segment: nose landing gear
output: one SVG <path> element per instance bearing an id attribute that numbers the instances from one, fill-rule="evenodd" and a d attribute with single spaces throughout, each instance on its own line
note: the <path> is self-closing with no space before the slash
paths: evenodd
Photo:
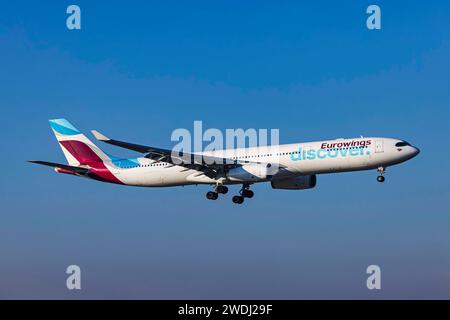
<path id="1" fill-rule="evenodd" d="M 377 181 L 379 182 L 383 182 L 385 181 L 384 172 L 385 174 L 385 169 L 384 167 L 380 167 L 376 170 L 381 174 L 378 176 L 377 177 Z"/>

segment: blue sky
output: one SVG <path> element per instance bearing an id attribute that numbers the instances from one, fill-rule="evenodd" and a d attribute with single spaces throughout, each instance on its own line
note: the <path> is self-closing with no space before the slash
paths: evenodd
<path id="1" fill-rule="evenodd" d="M 65 25 L 67 2 L 30 3 L 20 1 L 2 4 L 0 15 L 0 104 L 2 111 L 2 161 L 0 232 L 0 298 L 416 298 L 450 298 L 449 168 L 448 127 L 450 100 L 450 35 L 449 4 L 443 1 L 415 2 L 381 1 L 382 30 L 370 32 L 365 26 L 367 2 L 357 1 L 303 3 L 299 1 L 268 2 L 264 1 L 231 2 L 227 1 L 164 2 L 140 1 L 75 1 L 82 9 L 82 31 L 68 31 Z M 46 120 L 57 117 L 66 117 L 82 131 L 97 129 L 120 139 L 171 148 L 170 135 L 175 128 L 192 128 L 194 120 L 202 120 L 205 128 L 278 128 L 283 143 L 365 135 L 405 138 L 421 149 L 420 156 L 402 165 L 389 168 L 383 186 L 375 181 L 376 171 L 319 176 L 316 190 L 280 191 L 263 184 L 254 187 L 256 196 L 242 206 L 232 205 L 230 194 L 213 203 L 204 199 L 208 187 L 180 187 L 167 189 L 129 188 L 58 175 L 49 169 L 25 163 L 29 159 L 65 161 Z M 77 263 L 82 269 L 82 292 L 69 292 L 65 287 L 65 267 Z M 378 263 L 382 270 L 382 291 L 375 292 L 365 289 L 366 266 Z M 104 145 L 105 151 L 122 157 L 136 154 Z"/>

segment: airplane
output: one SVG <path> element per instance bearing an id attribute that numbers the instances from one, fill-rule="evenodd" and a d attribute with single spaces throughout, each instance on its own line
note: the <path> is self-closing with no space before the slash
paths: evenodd
<path id="1" fill-rule="evenodd" d="M 237 204 L 242 204 L 245 198 L 253 198 L 254 192 L 249 188 L 253 183 L 270 182 L 273 189 L 297 190 L 315 188 L 317 181 L 317 175 L 322 174 L 376 169 L 378 172 L 377 181 L 385 182 L 384 174 L 387 167 L 402 163 L 418 155 L 420 150 L 404 140 L 378 137 L 366 137 L 288 144 L 273 146 L 265 146 L 217 150 L 199 153 L 175 153 L 171 150 L 125 142 L 109 138 L 96 130 L 91 131 L 97 140 L 108 144 L 142 153 L 143 157 L 131 158 L 114 157 L 103 151 L 65 119 L 48 120 L 58 142 L 69 164 L 62 164 L 44 161 L 29 160 L 33 163 L 53 167 L 56 172 L 122 185 L 148 187 L 164 187 L 205 184 L 213 186 L 213 191 L 208 191 L 206 195 L 207 199 L 216 200 L 220 194 L 227 194 L 229 185 L 242 185 L 238 195 L 232 196 L 232 201 Z"/>

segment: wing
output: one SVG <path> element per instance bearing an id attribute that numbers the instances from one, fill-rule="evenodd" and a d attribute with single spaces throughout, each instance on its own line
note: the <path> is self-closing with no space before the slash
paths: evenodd
<path id="1" fill-rule="evenodd" d="M 228 158 L 223 158 L 191 153 L 179 153 L 171 150 L 160 148 L 130 143 L 109 138 L 95 130 L 91 131 L 97 140 L 113 145 L 135 151 L 141 153 L 146 154 L 145 157 L 156 161 L 162 161 L 176 165 L 185 167 L 190 169 L 194 169 L 202 172 L 209 177 L 215 177 L 219 174 L 232 168 L 237 167 L 242 165 L 239 161 Z"/>

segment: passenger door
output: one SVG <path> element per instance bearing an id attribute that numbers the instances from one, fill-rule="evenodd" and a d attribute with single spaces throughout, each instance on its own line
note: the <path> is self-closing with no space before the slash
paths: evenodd
<path id="1" fill-rule="evenodd" d="M 383 140 L 376 140 L 375 143 L 375 153 L 380 153 L 384 152 L 383 144 Z"/>

